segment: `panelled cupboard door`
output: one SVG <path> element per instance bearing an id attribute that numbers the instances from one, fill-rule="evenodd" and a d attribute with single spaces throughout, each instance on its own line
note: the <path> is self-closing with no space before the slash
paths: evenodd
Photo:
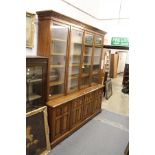
<path id="1" fill-rule="evenodd" d="M 69 131 L 69 126 L 70 110 L 70 104 L 67 104 L 60 106 L 52 110 L 52 122 L 50 122 L 52 125 L 51 131 L 52 135 L 52 140 L 54 140 L 58 138 L 68 131 Z"/>
<path id="2" fill-rule="evenodd" d="M 88 87 L 90 84 L 90 75 L 92 58 L 93 44 L 93 34 L 86 32 L 85 31 L 84 42 L 84 48 L 83 57 L 82 68 L 81 72 L 80 87 L 83 88 Z"/>
<path id="3" fill-rule="evenodd" d="M 82 122 L 83 118 L 83 109 L 84 97 L 80 97 L 72 101 L 71 110 L 71 128 L 72 128 L 77 125 L 81 123 L 79 122 Z"/>
<path id="4" fill-rule="evenodd" d="M 49 80 L 49 97 L 53 97 L 61 95 L 64 95 L 65 91 L 65 86 L 66 64 L 66 60 L 68 47 L 69 35 L 69 26 L 60 24 L 58 23 L 52 23 L 50 29 L 51 27 L 51 50 L 49 64 L 50 62 Z"/>
<path id="5" fill-rule="evenodd" d="M 93 111 L 92 106 L 94 102 L 93 96 L 93 92 L 86 94 L 84 99 L 83 112 L 83 117 L 84 119 L 89 117 L 92 113 L 93 112 L 92 109 Z"/>
<path id="6" fill-rule="evenodd" d="M 77 91 L 78 89 L 78 83 L 79 75 L 81 60 L 82 46 L 83 36 L 83 32 L 82 30 L 71 27 L 70 48 L 69 66 L 68 69 L 68 92 L 70 92 Z"/>
<path id="7" fill-rule="evenodd" d="M 93 56 L 93 60 L 92 64 L 93 62 L 92 71 L 92 77 L 91 81 L 92 79 L 91 83 L 93 84 L 97 83 L 95 84 L 99 83 L 100 66 L 101 62 L 102 51 L 103 45 L 103 40 L 102 36 L 96 35 L 95 38 L 95 44 Z"/>
<path id="8" fill-rule="evenodd" d="M 94 96 L 93 109 L 93 113 L 101 109 L 102 99 L 102 94 L 103 90 L 101 89 L 98 90 L 94 92 Z"/>

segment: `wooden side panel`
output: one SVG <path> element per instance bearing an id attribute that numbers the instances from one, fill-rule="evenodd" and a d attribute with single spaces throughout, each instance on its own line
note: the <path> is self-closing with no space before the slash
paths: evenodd
<path id="1" fill-rule="evenodd" d="M 48 56 L 50 55 L 51 45 L 51 35 L 50 24 L 50 20 L 42 20 L 44 21 L 39 21 L 38 26 L 38 45 L 37 54 L 40 56 Z"/>

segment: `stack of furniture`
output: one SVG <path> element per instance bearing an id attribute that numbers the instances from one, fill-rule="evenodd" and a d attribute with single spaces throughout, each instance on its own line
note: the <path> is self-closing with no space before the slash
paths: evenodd
<path id="1" fill-rule="evenodd" d="M 37 54 L 40 56 L 44 56 L 48 57 L 48 73 L 47 96 L 46 96 L 48 100 L 47 104 L 48 108 L 48 119 L 50 131 L 50 136 L 51 146 L 54 146 L 75 131 L 101 111 L 101 107 L 103 88 L 102 81 L 101 68 L 104 66 L 101 66 L 101 60 L 103 53 L 103 43 L 105 32 L 94 27 L 88 25 L 56 12 L 52 11 L 37 11 L 38 19 L 38 47 Z"/>

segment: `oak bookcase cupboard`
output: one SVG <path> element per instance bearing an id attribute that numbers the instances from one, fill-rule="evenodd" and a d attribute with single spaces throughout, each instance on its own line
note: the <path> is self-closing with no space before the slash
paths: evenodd
<path id="1" fill-rule="evenodd" d="M 76 130 L 80 127 L 90 119 L 101 111 L 101 105 L 103 88 L 101 74 L 101 62 L 103 51 L 103 43 L 105 32 L 94 27 L 88 25 L 56 12 L 52 11 L 37 11 L 38 19 L 38 45 L 37 54 L 40 56 L 48 56 L 48 78 L 47 93 L 48 103 L 47 101 L 50 132 L 50 136 L 51 146 L 54 146 Z"/>

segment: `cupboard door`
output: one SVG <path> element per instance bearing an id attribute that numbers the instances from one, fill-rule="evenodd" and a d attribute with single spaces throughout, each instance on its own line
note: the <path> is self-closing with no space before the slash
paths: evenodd
<path id="1" fill-rule="evenodd" d="M 93 97 L 92 93 L 89 93 L 85 95 L 83 109 L 83 115 L 84 119 L 88 118 L 92 113 L 93 111 L 92 107 L 93 101 Z"/>
<path id="2" fill-rule="evenodd" d="M 72 92 L 77 90 L 78 88 L 78 82 L 79 74 L 81 59 L 82 43 L 83 33 L 84 32 L 77 29 L 72 28 L 71 31 L 71 36 L 70 53 L 69 68 L 68 85 L 68 92 Z"/>
<path id="3" fill-rule="evenodd" d="M 26 93 L 27 91 L 27 100 L 26 109 L 28 110 L 33 107 L 38 106 L 42 104 L 42 91 L 43 85 L 42 80 L 43 82 L 43 76 L 42 78 L 43 71 L 42 66 L 30 66 L 26 68 L 26 84 L 27 88 Z"/>
<path id="4" fill-rule="evenodd" d="M 94 106 L 93 111 L 95 112 L 100 110 L 101 109 L 102 99 L 102 93 L 103 91 L 104 90 L 100 89 L 94 92 Z"/>
<path id="5" fill-rule="evenodd" d="M 64 104 L 66 105 L 63 105 L 54 109 L 53 110 L 52 114 L 53 113 L 52 117 L 53 116 L 51 120 L 52 120 L 51 125 L 52 123 L 52 130 L 51 128 L 52 136 L 52 140 L 54 140 L 58 138 L 68 131 L 69 131 L 69 125 L 70 109 L 70 105 L 68 104 Z"/>
<path id="6" fill-rule="evenodd" d="M 86 87 L 88 87 L 90 84 L 90 79 L 91 63 L 92 56 L 93 42 L 93 35 L 88 33 L 85 34 L 84 50 L 83 58 L 82 67 L 82 73 L 80 82 L 80 86 L 81 88 Z"/>
<path id="7" fill-rule="evenodd" d="M 83 112 L 83 100 L 84 102 L 83 97 L 79 97 L 81 98 L 78 98 L 72 101 L 71 110 L 71 128 L 72 128 L 77 125 L 80 124 L 81 120 L 82 122 L 83 116 L 82 118 L 83 114 L 82 116 Z"/>
<path id="8" fill-rule="evenodd" d="M 54 23 L 51 26 L 51 39 L 52 37 L 51 44 L 52 45 L 51 48 L 50 65 L 50 69 L 49 78 L 50 83 L 49 86 L 50 86 L 49 91 L 49 96 L 56 96 L 64 94 L 65 78 L 65 71 L 67 51 L 68 46 L 67 48 L 68 42 L 67 44 L 68 38 L 69 27 L 67 27 L 67 26 Z"/>
<path id="9" fill-rule="evenodd" d="M 47 98 L 47 69 L 48 59 L 44 57 L 27 57 L 26 60 L 26 112 L 28 112 L 46 104 Z"/>
<path id="10" fill-rule="evenodd" d="M 92 74 L 92 78 L 91 82 L 92 84 L 97 83 L 99 83 L 99 79 L 100 67 L 101 56 L 102 50 L 103 46 L 102 48 L 102 44 L 103 40 L 102 42 L 102 37 L 97 35 L 95 38 L 95 42 L 94 55 L 93 59 Z"/>

